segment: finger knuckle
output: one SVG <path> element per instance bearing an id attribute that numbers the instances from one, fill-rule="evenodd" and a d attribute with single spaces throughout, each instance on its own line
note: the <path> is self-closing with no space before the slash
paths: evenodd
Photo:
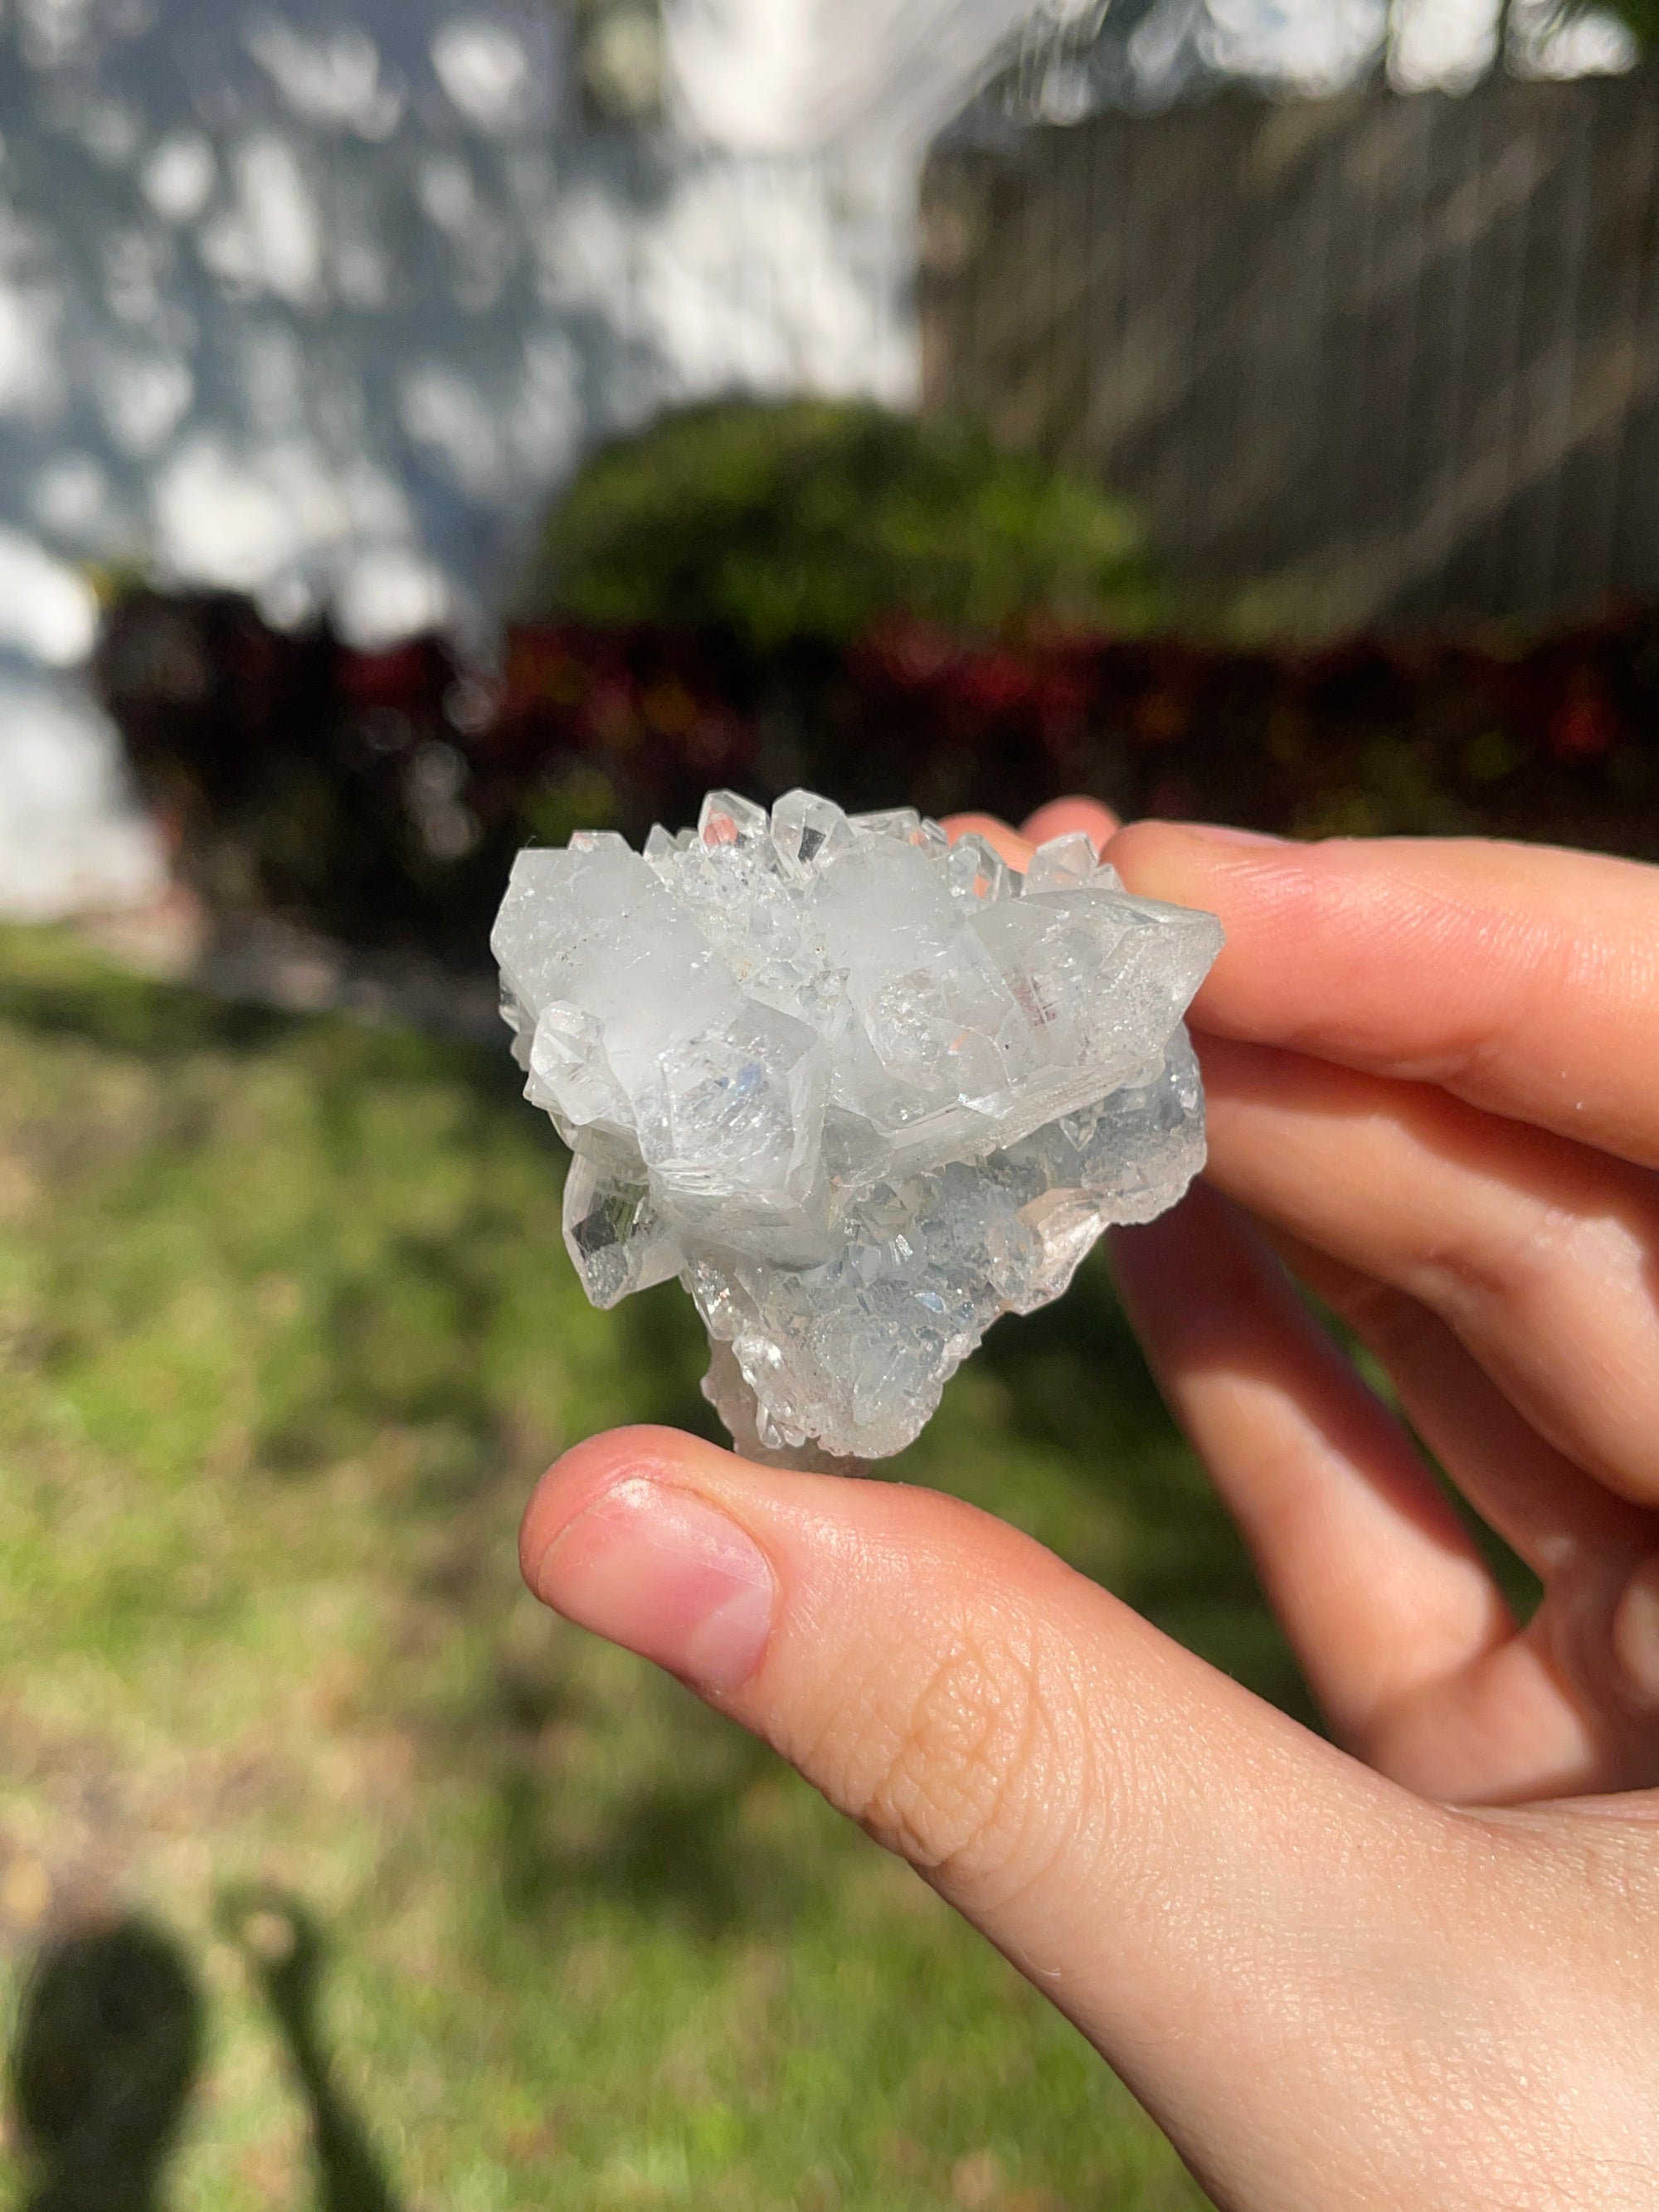
<path id="1" fill-rule="evenodd" d="M 1516 1200 L 1504 1222 L 1449 1236 L 1443 1246 L 1425 1255 L 1420 1291 L 1429 1304 L 1462 1323 L 1477 1323 L 1497 1316 L 1543 1333 L 1553 1328 L 1560 1318 L 1565 1285 L 1577 1303 L 1586 1284 L 1619 1285 L 1639 1301 L 1659 1231 L 1659 1217 L 1651 1206 L 1638 1206 L 1620 1194 L 1599 1187 L 1557 1203 Z"/>
<path id="2" fill-rule="evenodd" d="M 1391 1371 L 1413 1366 L 1439 1349 L 1445 1340 L 1446 1325 L 1418 1297 L 1380 1282 L 1362 1279 L 1349 1286 L 1333 1303 L 1335 1310 Z"/>
<path id="3" fill-rule="evenodd" d="M 1056 1816 L 1077 1801 L 1088 1740 L 1076 1723 L 1073 1698 L 1060 1670 L 1047 1663 L 1040 1637 L 1024 1630 L 963 1623 L 941 1644 L 915 1655 L 898 1671 L 889 1670 L 871 1718 L 846 1766 L 846 1808 L 876 1839 L 953 1888 L 984 1885 L 1015 1872 L 1024 1879 L 1054 1845 Z"/>

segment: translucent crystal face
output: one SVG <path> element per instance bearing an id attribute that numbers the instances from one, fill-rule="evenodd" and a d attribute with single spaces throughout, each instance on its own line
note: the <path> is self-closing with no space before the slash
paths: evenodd
<path id="1" fill-rule="evenodd" d="M 575 1155 L 565 1195 L 566 1243 L 590 1298 L 601 1308 L 678 1274 L 698 1305 L 714 1353 L 706 1389 L 741 1448 L 764 1456 L 871 1460 L 902 1450 L 926 1425 L 949 1377 L 1002 1312 L 1030 1310 L 1059 1296 L 1105 1225 L 1152 1218 L 1178 1199 L 1204 1162 L 1202 1086 L 1181 1018 L 1222 943 L 1215 917 L 1131 897 L 1080 836 L 1044 845 L 1022 878 L 975 836 L 957 842 L 908 809 L 850 818 L 828 799 L 795 791 L 768 812 L 729 792 L 709 795 L 696 833 L 653 830 L 641 855 L 610 833 L 581 833 L 565 851 L 520 854 L 492 939 L 527 1096 L 550 1115 Z"/>

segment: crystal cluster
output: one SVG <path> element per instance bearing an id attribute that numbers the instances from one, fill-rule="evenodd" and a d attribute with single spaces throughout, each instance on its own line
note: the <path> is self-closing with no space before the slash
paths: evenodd
<path id="1" fill-rule="evenodd" d="M 1081 835 L 1042 846 L 1023 878 L 975 836 L 950 844 L 939 826 L 908 810 L 850 817 L 824 799 L 795 791 L 768 811 L 726 792 L 709 796 L 696 832 L 653 830 L 641 854 L 612 833 L 579 833 L 567 849 L 521 852 L 492 937 L 527 1097 L 548 1112 L 574 1154 L 565 1195 L 565 1240 L 590 1299 L 600 1308 L 678 1275 L 708 1327 L 714 1358 L 706 1389 L 741 1449 L 757 1457 L 868 1461 L 902 1450 L 936 1409 L 945 1383 L 998 1316 L 1054 1300 L 1108 1223 L 1148 1220 L 1177 1200 L 1204 1161 L 1202 1090 L 1182 1018 L 1222 942 L 1215 917 L 1131 897 Z"/>

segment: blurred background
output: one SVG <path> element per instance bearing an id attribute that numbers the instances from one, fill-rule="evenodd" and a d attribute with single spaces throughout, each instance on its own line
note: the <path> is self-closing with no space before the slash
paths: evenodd
<path id="1" fill-rule="evenodd" d="M 1291 833 L 1499 833 L 1659 858 L 1659 110 L 1646 0 L 0 0 L 0 2008 L 9 2056 L 0 2187 L 32 2212 L 667 2205 L 1191 2212 L 1203 2203 L 1158 2134 L 1072 2035 L 917 1884 L 672 1684 L 544 1619 L 517 1590 L 513 1534 L 530 1481 L 565 1443 L 617 1419 L 707 1424 L 699 1333 L 674 1285 L 601 1316 L 584 1305 L 560 1247 L 561 1152 L 501 1049 L 484 940 L 512 854 L 525 842 L 691 819 L 706 787 L 1020 813 L 1059 791 Z M 1206 1656 L 1305 1718 L 1305 1697 L 1239 1552 L 1091 1265 L 1060 1309 L 1000 1327 L 896 1474 L 949 1487 L 1016 1520 Z"/>

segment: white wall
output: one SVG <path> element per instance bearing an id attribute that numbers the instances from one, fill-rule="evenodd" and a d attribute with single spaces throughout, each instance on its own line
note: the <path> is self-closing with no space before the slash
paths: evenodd
<path id="1" fill-rule="evenodd" d="M 591 442 L 671 401 L 725 391 L 866 392 L 902 403 L 916 389 L 911 214 L 922 146 L 1023 20 L 1060 38 L 1094 21 L 1101 0 L 666 0 L 678 150 L 594 137 L 575 118 L 561 0 L 0 0 L 0 911 L 40 911 L 154 889 L 160 860 L 120 799 L 113 742 L 76 676 L 93 617 L 88 564 L 137 565 L 163 581 L 234 586 L 289 623 L 326 605 L 350 637 L 372 645 L 432 623 L 483 636 L 537 512 Z M 1313 89 L 1332 86 L 1376 54 L 1385 0 L 1164 0 L 1143 21 L 1134 69 L 1147 90 L 1184 82 L 1185 61 Z M 1456 82 L 1485 64 L 1496 0 L 1396 0 L 1397 62 L 1410 82 Z M 1593 30 L 1565 62 L 1614 67 L 1629 56 Z"/>
<path id="2" fill-rule="evenodd" d="M 85 564 L 137 564 L 165 582 L 234 586 L 285 623 L 327 605 L 351 638 L 372 646 L 432 623 L 482 635 L 546 498 L 592 441 L 672 401 L 733 389 L 872 393 L 901 402 L 915 389 L 909 161 L 866 146 L 823 154 L 653 149 L 584 132 L 573 112 L 558 9 L 549 0 L 292 0 L 278 7 L 216 0 L 0 0 L 0 908 L 40 910 L 86 899 L 89 866 L 66 856 L 101 850 L 110 896 L 131 895 L 143 875 L 131 830 L 118 866 L 112 744 L 73 677 L 90 623 Z"/>

